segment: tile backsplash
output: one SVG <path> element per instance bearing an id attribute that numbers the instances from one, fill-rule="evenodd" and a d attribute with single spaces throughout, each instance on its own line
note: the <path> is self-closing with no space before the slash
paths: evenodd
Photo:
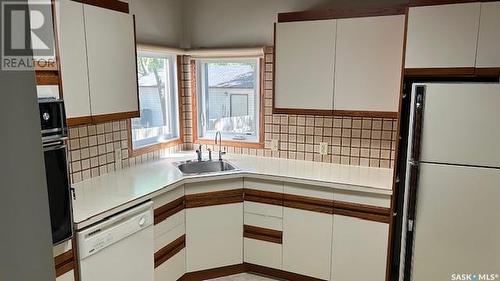
<path id="1" fill-rule="evenodd" d="M 273 82 L 273 47 L 265 47 L 264 70 L 264 132 L 265 146 L 261 149 L 230 147 L 223 147 L 229 153 L 273 157 L 362 166 L 392 168 L 394 164 L 397 123 L 397 119 L 354 117 L 321 116 L 276 114 L 272 114 Z M 128 128 L 130 120 L 126 120 L 90 125 L 70 127 L 68 146 L 68 158 L 72 183 L 78 182 L 114 171 L 157 159 L 170 153 L 193 148 L 193 137 L 191 77 L 191 56 L 183 56 L 182 63 L 181 99 L 180 97 L 184 144 L 149 152 L 145 154 L 133 157 L 129 153 L 129 139 Z M 320 141 L 328 143 L 328 155 L 322 155 L 318 153 Z M 271 140 L 279 140 L 279 151 L 271 151 Z M 215 151 L 218 147 L 212 147 Z"/>

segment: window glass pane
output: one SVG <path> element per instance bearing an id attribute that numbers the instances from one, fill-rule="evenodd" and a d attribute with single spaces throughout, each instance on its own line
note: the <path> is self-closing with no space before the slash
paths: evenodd
<path id="1" fill-rule="evenodd" d="M 137 148 L 163 142 L 178 137 L 178 125 L 175 76 L 174 70 L 175 60 L 173 57 L 162 57 L 150 55 L 140 55 L 138 58 L 138 72 L 140 109 L 141 117 L 132 119 L 132 136 L 133 148 Z"/>
<path id="2" fill-rule="evenodd" d="M 201 106 L 203 110 L 201 118 L 201 136 L 207 138 L 212 137 L 216 131 L 221 131 L 225 139 L 237 140 L 258 141 L 258 102 L 259 94 L 258 59 L 233 59 L 231 60 L 210 60 L 202 61 L 201 65 L 203 70 L 201 76 L 202 89 Z"/>

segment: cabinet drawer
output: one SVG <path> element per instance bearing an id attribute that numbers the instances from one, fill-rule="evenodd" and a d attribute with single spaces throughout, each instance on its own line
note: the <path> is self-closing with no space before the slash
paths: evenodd
<path id="1" fill-rule="evenodd" d="M 248 263 L 264 266 L 277 269 L 282 269 L 282 245 L 274 243 L 247 238 L 244 238 L 244 261 Z"/>
<path id="2" fill-rule="evenodd" d="M 244 178 L 244 188 L 246 189 L 250 189 L 264 191 L 279 193 L 283 193 L 283 182 L 267 180 Z"/>
<path id="3" fill-rule="evenodd" d="M 160 223 L 155 225 L 154 228 L 154 237 L 156 238 L 169 232 L 180 225 L 184 225 L 185 223 L 185 210 L 183 210 L 173 215 Z"/>
<path id="4" fill-rule="evenodd" d="M 284 186 L 284 194 L 303 196 L 321 199 L 333 200 L 333 189 L 328 188 L 313 186 L 302 184 L 286 183 Z"/>
<path id="5" fill-rule="evenodd" d="M 281 206 L 272 205 L 245 201 L 244 204 L 244 212 L 247 213 L 258 214 L 262 215 L 267 216 L 282 218 L 283 207 Z"/>
<path id="6" fill-rule="evenodd" d="M 192 194 L 205 193 L 230 190 L 239 189 L 243 189 L 243 179 L 224 179 L 226 180 L 221 180 L 207 181 L 195 183 L 190 183 L 185 185 L 185 191 L 186 195 Z"/>
<path id="7" fill-rule="evenodd" d="M 282 230 L 282 218 L 262 215 L 249 213 L 244 213 L 244 224 L 247 225 L 255 226 L 265 228 L 277 230 Z"/>
<path id="8" fill-rule="evenodd" d="M 155 252 L 159 251 L 161 249 L 174 241 L 186 233 L 185 230 L 185 226 L 184 222 L 181 222 L 181 223 L 174 226 L 172 228 L 167 231 L 160 231 L 163 230 L 157 231 L 157 227 L 155 225 L 154 233 L 155 237 L 154 235 Z"/>
<path id="9" fill-rule="evenodd" d="M 173 256 L 155 269 L 154 278 L 155 281 L 166 281 L 177 280 L 184 275 L 185 271 L 185 249 L 182 249 L 181 251 Z"/>

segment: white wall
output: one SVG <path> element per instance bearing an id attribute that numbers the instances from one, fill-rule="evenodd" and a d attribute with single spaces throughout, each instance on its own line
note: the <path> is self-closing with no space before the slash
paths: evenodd
<path id="1" fill-rule="evenodd" d="M 277 18 L 277 13 L 341 7 L 365 7 L 396 3 L 404 3 L 404 0 L 373 0 L 369 1 L 363 0 L 184 0 L 183 15 L 184 37 L 181 45 L 186 48 L 217 47 L 241 47 L 273 45 L 273 24 Z"/>
<path id="2" fill-rule="evenodd" d="M 136 30 L 138 43 L 160 45 L 171 47 L 179 47 L 182 37 L 182 12 L 183 0 L 129 0 L 130 12 L 136 16 Z"/>

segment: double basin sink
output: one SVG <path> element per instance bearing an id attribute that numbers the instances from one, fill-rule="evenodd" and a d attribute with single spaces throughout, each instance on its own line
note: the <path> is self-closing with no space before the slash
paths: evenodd
<path id="1" fill-rule="evenodd" d="M 224 160 L 221 161 L 189 161 L 179 162 L 175 163 L 178 169 L 185 175 L 197 175 L 210 173 L 223 172 L 239 170 L 234 165 Z"/>

